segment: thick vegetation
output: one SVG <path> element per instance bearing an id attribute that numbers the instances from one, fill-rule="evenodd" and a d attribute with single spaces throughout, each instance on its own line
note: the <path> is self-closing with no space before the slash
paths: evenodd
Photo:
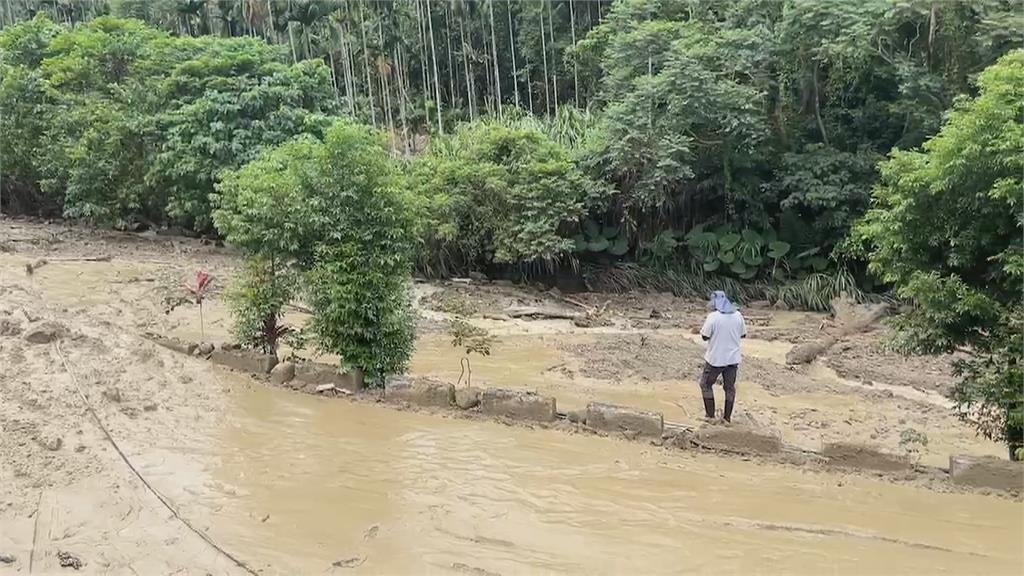
<path id="1" fill-rule="evenodd" d="M 65 216 L 126 225 L 168 225 L 223 235 L 246 250 L 251 260 L 236 293 L 239 338 L 272 351 L 287 331 L 279 325 L 282 305 L 300 293 L 318 311 L 313 326 L 319 345 L 374 376 L 402 368 L 411 344 L 405 284 L 411 264 L 427 275 L 568 273 L 605 289 L 658 288 L 693 294 L 723 287 L 741 299 L 761 298 L 822 310 L 835 295 L 883 284 L 916 307 L 900 319 L 905 349 L 920 351 L 970 350 L 957 396 L 964 414 L 993 437 L 1020 441 L 1021 258 L 1020 249 L 1020 53 L 1024 20 L 1013 0 L 735 0 L 541 0 L 526 2 L 483 0 L 208 0 L 91 0 L 79 2 L 0 2 L 0 210 L 62 212 Z"/>
<path id="2" fill-rule="evenodd" d="M 874 205 L 857 228 L 858 236 L 868 241 L 871 269 L 916 306 L 896 319 L 901 332 L 900 344 L 911 351 L 934 353 L 964 349 L 970 356 L 956 368 L 962 378 L 953 394 L 962 416 L 978 423 L 981 431 L 988 437 L 1007 441 L 1012 449 L 1024 447 L 1024 240 L 1024 181 L 1024 51 L 1014 51 L 984 72 L 979 79 L 980 96 L 959 101 L 937 135 L 924 144 L 922 151 L 895 151 L 881 167 L 882 179 L 874 194 Z"/>

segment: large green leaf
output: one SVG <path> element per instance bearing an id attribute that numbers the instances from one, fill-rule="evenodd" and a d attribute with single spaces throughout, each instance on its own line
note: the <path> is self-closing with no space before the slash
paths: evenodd
<path id="1" fill-rule="evenodd" d="M 704 261 L 703 266 L 704 270 L 711 272 L 717 270 L 720 266 L 721 262 L 716 259 L 708 260 Z"/>
<path id="2" fill-rule="evenodd" d="M 618 236 L 620 230 L 618 226 L 604 226 L 601 231 L 601 235 L 605 238 L 609 240 Z"/>
<path id="3" fill-rule="evenodd" d="M 735 261 L 736 257 L 734 252 L 721 252 L 718 257 L 723 263 L 727 264 L 731 264 Z"/>
<path id="4" fill-rule="evenodd" d="M 600 226 L 596 222 L 591 219 L 586 219 L 583 224 L 583 229 L 586 236 L 588 240 L 594 240 L 600 236 Z"/>
<path id="5" fill-rule="evenodd" d="M 575 250 L 581 252 L 587 249 L 588 245 L 587 241 L 584 235 L 580 234 L 574 237 Z"/>
<path id="6" fill-rule="evenodd" d="M 768 244 L 769 250 L 767 254 L 771 259 L 780 259 L 790 252 L 791 246 L 789 243 L 782 241 L 773 241 Z"/>
<path id="7" fill-rule="evenodd" d="M 743 254 L 742 261 L 747 265 L 756 267 L 761 265 L 763 262 L 763 258 L 759 254 L 747 251 Z"/>
<path id="8" fill-rule="evenodd" d="M 609 245 L 608 240 L 602 237 L 598 237 L 587 244 L 587 249 L 592 252 L 602 252 L 608 249 Z"/>
<path id="9" fill-rule="evenodd" d="M 823 257 L 819 256 L 814 257 L 809 260 L 811 265 L 816 271 L 820 272 L 826 269 L 828 265 L 827 259 Z"/>
<path id="10" fill-rule="evenodd" d="M 747 266 L 740 261 L 734 261 L 730 266 L 730 270 L 734 273 L 738 275 L 744 274 L 747 270 Z"/>
<path id="11" fill-rule="evenodd" d="M 629 244 L 624 236 L 618 238 L 608 249 L 609 253 L 616 256 L 621 256 L 627 253 L 629 249 Z"/>
<path id="12" fill-rule="evenodd" d="M 749 268 L 744 272 L 739 274 L 740 279 L 748 280 L 756 276 L 757 272 L 757 268 Z"/>
<path id="13" fill-rule="evenodd" d="M 742 237 L 745 242 L 750 245 L 760 247 L 764 242 L 762 237 L 755 230 L 749 229 L 744 229 L 742 232 Z"/>
<path id="14" fill-rule="evenodd" d="M 731 233 L 732 234 L 727 234 L 719 238 L 718 242 L 721 250 L 726 251 L 731 250 L 737 245 L 741 238 L 739 234 Z"/>

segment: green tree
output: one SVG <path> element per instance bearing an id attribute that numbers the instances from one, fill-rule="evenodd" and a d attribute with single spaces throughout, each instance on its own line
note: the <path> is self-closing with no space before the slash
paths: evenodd
<path id="1" fill-rule="evenodd" d="M 314 311 L 310 328 L 318 346 L 325 352 L 339 355 L 345 367 L 363 370 L 371 382 L 380 383 L 385 375 L 403 371 L 411 354 L 414 336 L 411 302 L 411 216 L 402 187 L 402 174 L 389 153 L 382 135 L 367 127 L 340 120 L 325 131 L 322 141 L 307 135 L 268 150 L 238 170 L 226 174 L 220 186 L 213 218 L 220 232 L 255 259 L 275 262 L 276 269 L 301 274 L 301 291 Z M 235 320 L 258 315 L 251 310 L 258 307 L 265 319 L 278 314 L 284 300 L 276 294 L 251 302 Z"/>
<path id="2" fill-rule="evenodd" d="M 960 379 L 953 392 L 959 414 L 988 437 L 1009 443 L 1012 457 L 1024 441 L 1024 365 L 1024 263 L 1022 193 L 1024 166 L 1024 51 L 1017 50 L 1005 56 L 978 77 L 979 97 L 959 99 L 938 134 L 925 143 L 921 151 L 894 151 L 881 168 L 881 180 L 873 195 L 873 206 L 857 227 L 857 237 L 868 242 L 869 269 L 894 287 L 899 295 L 915 303 L 912 311 L 897 318 L 898 344 L 908 351 L 935 353 L 963 350 L 970 356 L 955 367 Z"/>

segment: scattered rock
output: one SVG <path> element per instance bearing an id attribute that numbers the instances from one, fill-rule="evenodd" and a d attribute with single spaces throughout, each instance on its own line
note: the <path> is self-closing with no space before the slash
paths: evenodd
<path id="1" fill-rule="evenodd" d="M 364 540 L 370 540 L 376 537 L 379 531 L 379 525 L 373 525 L 365 532 L 363 536 Z"/>
<path id="2" fill-rule="evenodd" d="M 585 416 L 579 411 L 571 410 L 566 413 L 567 420 L 572 423 L 585 423 Z"/>
<path id="3" fill-rule="evenodd" d="M 77 453 L 81 453 L 85 451 L 86 450 L 86 446 L 82 444 L 78 444 L 75 448 L 74 451 Z"/>
<path id="4" fill-rule="evenodd" d="M 315 386 L 315 393 L 323 393 L 337 389 L 334 384 L 323 384 Z"/>
<path id="5" fill-rule="evenodd" d="M 209 356 L 213 352 L 215 348 L 213 344 L 208 342 L 203 342 L 198 345 L 195 350 L 194 354 L 201 356 Z"/>
<path id="6" fill-rule="evenodd" d="M 274 366 L 270 373 L 270 382 L 276 385 L 282 385 L 289 382 L 295 378 L 296 370 L 296 364 L 290 361 L 285 361 Z"/>
<path id="7" fill-rule="evenodd" d="M 143 405 L 143 411 L 146 412 L 152 412 L 157 410 L 159 405 L 155 402 L 150 402 Z"/>
<path id="8" fill-rule="evenodd" d="M 480 389 L 473 387 L 467 387 L 465 388 L 457 388 L 455 391 L 455 404 L 461 409 L 466 410 L 471 409 L 479 405 L 480 399 Z"/>
<path id="9" fill-rule="evenodd" d="M 478 282 L 487 282 L 488 278 L 485 274 L 475 271 L 471 271 L 467 274 L 471 280 Z"/>
<path id="10" fill-rule="evenodd" d="M 42 439 L 40 443 L 49 451 L 57 451 L 61 449 L 63 445 L 63 439 L 60 437 L 51 437 Z"/>
<path id="11" fill-rule="evenodd" d="M 345 559 L 339 560 L 332 563 L 332 567 L 345 568 L 354 568 L 362 565 L 365 561 L 365 557 L 352 557 Z"/>
<path id="12" fill-rule="evenodd" d="M 46 344 L 54 341 L 62 337 L 65 332 L 64 326 L 58 323 L 47 321 L 31 327 L 23 335 L 24 340 L 33 344 Z"/>
<path id="13" fill-rule="evenodd" d="M 16 562 L 17 558 L 12 554 L 0 553 L 0 564 L 12 564 Z"/>
<path id="14" fill-rule="evenodd" d="M 664 317 L 664 314 L 657 309 L 652 309 L 649 314 L 649 318 L 652 319 L 660 319 Z"/>
<path id="15" fill-rule="evenodd" d="M 75 570 L 79 570 L 84 566 L 84 562 L 77 556 L 69 552 L 63 551 L 58 551 L 57 556 L 60 567 L 71 568 Z"/>
<path id="16" fill-rule="evenodd" d="M 20 324 L 10 319 L 5 318 L 0 320 L 0 336 L 16 336 L 20 334 L 22 330 Z"/>
<path id="17" fill-rule="evenodd" d="M 105 389 L 102 393 L 103 397 L 110 402 L 119 403 L 123 401 L 123 397 L 121 391 L 117 387 L 111 386 Z"/>

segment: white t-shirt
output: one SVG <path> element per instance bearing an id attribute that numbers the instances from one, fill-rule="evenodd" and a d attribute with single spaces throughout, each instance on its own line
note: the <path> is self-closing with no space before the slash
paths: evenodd
<path id="1" fill-rule="evenodd" d="M 705 361 L 713 367 L 723 367 L 739 364 L 741 360 L 740 342 L 742 337 L 746 335 L 745 321 L 739 311 L 729 314 L 725 314 L 715 311 L 707 316 L 700 333 L 704 337 L 709 338 L 706 344 Z"/>

